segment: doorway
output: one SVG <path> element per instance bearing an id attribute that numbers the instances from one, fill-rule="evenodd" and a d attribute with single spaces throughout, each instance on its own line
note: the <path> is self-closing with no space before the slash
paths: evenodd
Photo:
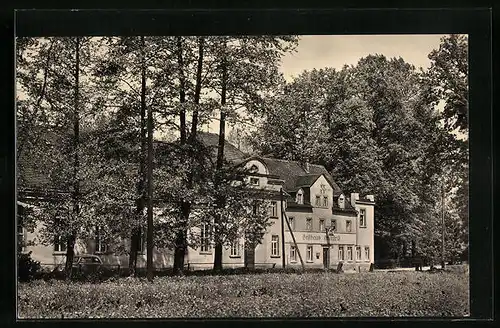
<path id="1" fill-rule="evenodd" d="M 329 268 L 329 264 L 330 260 L 329 255 L 330 252 L 329 251 L 330 249 L 325 247 L 324 249 L 323 247 L 323 264 L 325 269 L 327 269 Z"/>

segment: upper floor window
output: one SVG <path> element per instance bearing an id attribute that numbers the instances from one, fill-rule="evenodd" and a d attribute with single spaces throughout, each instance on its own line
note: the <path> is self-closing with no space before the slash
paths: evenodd
<path id="1" fill-rule="evenodd" d="M 303 193 L 302 189 L 299 189 L 296 196 L 296 200 L 297 204 L 303 204 Z"/>
<path id="2" fill-rule="evenodd" d="M 326 185 L 322 184 L 320 186 L 320 193 L 324 195 L 325 194 L 327 193 L 326 189 Z"/>
<path id="3" fill-rule="evenodd" d="M 328 207 L 328 198 L 327 196 L 323 196 L 323 207 Z"/>
<path id="4" fill-rule="evenodd" d="M 252 178 L 254 177 L 250 178 L 250 184 L 253 185 L 258 186 L 259 184 L 259 179 L 257 178 Z"/>
<path id="5" fill-rule="evenodd" d="M 288 220 L 290 227 L 291 230 L 295 230 L 295 221 L 293 217 L 289 217 Z"/>
<path id="6" fill-rule="evenodd" d="M 359 213 L 359 217 L 360 227 L 366 227 L 366 213 L 365 209 L 360 209 Z"/>
<path id="7" fill-rule="evenodd" d="M 330 228 L 334 231 L 338 230 L 337 229 L 337 223 L 335 219 L 333 219 L 331 220 L 331 224 Z"/>
<path id="8" fill-rule="evenodd" d="M 316 195 L 315 200 L 315 204 L 317 207 L 321 206 L 321 197 L 318 195 Z"/>
<path id="9" fill-rule="evenodd" d="M 272 201 L 271 203 L 270 210 L 270 217 L 277 217 L 277 203 L 276 201 Z"/>
<path id="10" fill-rule="evenodd" d="M 347 220 L 346 223 L 346 232 L 352 232 L 352 222 L 351 220 Z"/>
<path id="11" fill-rule="evenodd" d="M 325 230 L 325 221 L 324 219 L 320 219 L 319 222 L 319 230 L 320 232 L 324 232 Z"/>
<path id="12" fill-rule="evenodd" d="M 312 229 L 312 218 L 307 218 L 306 221 L 306 229 L 307 231 L 311 231 Z"/>

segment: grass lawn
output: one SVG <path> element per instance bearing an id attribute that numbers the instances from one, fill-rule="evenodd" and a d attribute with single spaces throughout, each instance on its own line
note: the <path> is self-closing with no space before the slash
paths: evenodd
<path id="1" fill-rule="evenodd" d="M 55 281 L 37 281 L 18 284 L 18 318 L 186 318 L 209 317 L 338 317 L 363 316 L 469 316 L 469 274 L 461 272 L 442 272 L 434 273 L 414 272 L 382 272 L 347 274 L 321 273 L 287 274 L 271 273 L 252 275 L 157 277 L 152 284 L 142 279 L 125 278 L 96 284 Z"/>

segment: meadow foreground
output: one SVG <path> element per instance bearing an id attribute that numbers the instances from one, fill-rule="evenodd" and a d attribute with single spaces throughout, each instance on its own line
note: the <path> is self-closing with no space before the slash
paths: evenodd
<path id="1" fill-rule="evenodd" d="M 18 285 L 18 315 L 20 319 L 39 318 L 188 318 L 211 317 L 342 317 L 365 316 L 451 316 L 460 317 L 469 315 L 469 274 L 461 272 L 440 272 L 436 273 L 420 272 L 369 272 L 354 274 L 315 273 L 293 274 L 282 274 L 272 273 L 252 275 L 165 277 L 157 277 L 152 284 L 140 279 L 125 278 L 94 284 L 57 281 L 36 281 Z"/>

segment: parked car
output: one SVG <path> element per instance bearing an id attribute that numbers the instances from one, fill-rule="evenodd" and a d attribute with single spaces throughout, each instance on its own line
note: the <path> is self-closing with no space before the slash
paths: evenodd
<path id="1" fill-rule="evenodd" d="M 74 274 L 76 273 L 85 275 L 99 273 L 103 273 L 106 269 L 101 258 L 99 256 L 91 254 L 83 254 L 79 255 L 75 255 L 73 259 L 72 268 L 72 273 Z M 62 272 L 65 268 L 65 264 L 59 264 L 54 271 Z"/>

